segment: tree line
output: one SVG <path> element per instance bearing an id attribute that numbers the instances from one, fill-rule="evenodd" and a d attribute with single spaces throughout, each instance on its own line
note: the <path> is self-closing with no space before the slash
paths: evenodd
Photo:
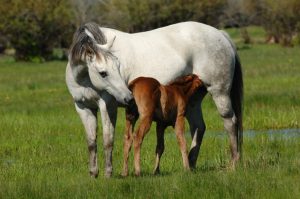
<path id="1" fill-rule="evenodd" d="M 267 33 L 266 40 L 272 40 L 285 46 L 292 46 L 295 38 L 300 39 L 300 0 L 287 0 L 283 1 L 279 0 L 50 0 L 52 1 L 44 0 L 0 0 L 0 50 L 9 47 L 14 48 L 16 52 L 15 57 L 19 60 L 31 60 L 38 57 L 45 61 L 53 58 L 53 50 L 56 48 L 68 48 L 72 39 L 72 35 L 78 26 L 88 21 L 93 21 L 98 23 L 102 26 L 114 28 L 128 32 L 135 32 L 144 31 L 164 26 L 178 22 L 192 20 L 208 24 L 218 28 L 231 27 L 236 27 L 240 28 L 242 37 L 245 43 L 251 43 L 251 38 L 247 31 L 247 26 L 252 25 L 259 25 L 263 27 Z"/>

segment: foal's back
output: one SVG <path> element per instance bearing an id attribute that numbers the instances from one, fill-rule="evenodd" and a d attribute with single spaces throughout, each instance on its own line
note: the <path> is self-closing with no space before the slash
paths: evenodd
<path id="1" fill-rule="evenodd" d="M 161 85 L 156 79 L 148 77 L 140 77 L 136 79 L 130 83 L 129 88 L 132 91 L 137 107 L 132 107 L 130 112 L 135 112 L 140 114 L 140 117 L 154 115 L 153 119 L 158 120 L 165 120 L 169 122 L 174 123 L 172 122 L 176 117 L 179 111 L 184 115 L 186 104 L 188 100 L 195 91 L 200 87 L 201 83 L 200 79 L 195 75 L 187 75 L 177 79 L 173 82 L 167 85 Z"/>

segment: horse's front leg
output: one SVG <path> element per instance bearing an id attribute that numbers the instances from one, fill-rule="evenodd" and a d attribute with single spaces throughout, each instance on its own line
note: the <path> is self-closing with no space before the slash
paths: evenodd
<path id="1" fill-rule="evenodd" d="M 90 175 L 93 177 L 98 177 L 97 153 L 97 109 L 93 109 L 85 107 L 83 104 L 75 102 L 75 106 L 77 111 L 82 121 L 85 128 L 88 147 L 89 153 L 89 165 Z"/>
<path id="2" fill-rule="evenodd" d="M 105 176 L 109 178 L 112 174 L 113 167 L 112 166 L 112 157 L 114 133 L 115 129 L 117 114 L 117 103 L 115 99 L 111 96 L 107 94 L 106 95 L 102 95 L 99 101 L 99 105 L 101 116 L 103 131 L 103 142 L 105 157 Z"/>

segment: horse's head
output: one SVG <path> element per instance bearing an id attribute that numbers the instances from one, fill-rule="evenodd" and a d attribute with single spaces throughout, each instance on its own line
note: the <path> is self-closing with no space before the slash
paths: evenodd
<path id="1" fill-rule="evenodd" d="M 95 35 L 98 34 L 102 34 L 97 24 L 91 24 L 98 27 L 92 29 L 86 25 L 78 29 L 79 32 L 75 33 L 73 40 L 73 44 L 71 48 L 70 54 L 70 58 L 73 63 L 80 63 L 84 65 L 88 68 L 88 73 L 91 81 L 95 88 L 101 91 L 105 90 L 106 91 L 116 98 L 117 101 L 123 104 L 127 104 L 132 99 L 132 95 L 130 91 L 127 87 L 124 80 L 120 74 L 120 63 L 117 58 L 112 54 L 111 49 L 115 41 L 115 37 L 104 44 L 100 44 L 100 42 Z"/>

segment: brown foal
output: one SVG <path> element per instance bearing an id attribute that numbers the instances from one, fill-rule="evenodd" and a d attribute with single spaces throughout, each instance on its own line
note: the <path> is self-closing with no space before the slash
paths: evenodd
<path id="1" fill-rule="evenodd" d="M 136 103 L 126 108 L 126 124 L 124 140 L 124 159 L 123 176 L 128 176 L 128 158 L 132 143 L 134 143 L 134 158 L 135 174 L 140 176 L 140 155 L 141 145 L 144 137 L 150 128 L 153 120 L 157 122 L 156 131 L 157 138 L 156 153 L 156 160 L 154 172 L 155 174 L 159 173 L 159 165 L 160 159 L 164 151 L 164 131 L 169 126 L 175 127 L 176 137 L 180 148 L 183 161 L 183 165 L 185 169 L 189 170 L 189 165 L 186 144 L 184 133 L 184 118 L 187 104 L 191 96 L 203 85 L 197 75 L 189 75 L 177 79 L 168 85 L 164 86 L 159 83 L 156 79 L 145 77 L 140 77 L 134 80 L 129 84 L 129 88 L 132 92 Z M 140 118 L 140 123 L 133 137 L 133 132 L 134 126 L 138 118 Z"/>
<path id="2" fill-rule="evenodd" d="M 177 79 L 173 82 L 165 86 L 161 85 L 158 81 L 152 78 L 144 77 L 140 77 L 134 80 L 129 84 L 129 88 L 132 92 L 136 103 L 131 105 L 126 108 L 126 124 L 124 140 L 124 159 L 123 176 L 128 176 L 128 158 L 133 140 L 134 146 L 134 157 L 135 175 L 140 175 L 140 150 L 143 139 L 145 135 L 149 130 L 153 119 L 157 124 L 156 131 L 157 135 L 156 158 L 155 168 L 154 172 L 155 174 L 159 173 L 159 163 L 164 150 L 164 132 L 167 126 L 174 126 L 177 139 L 181 152 L 183 161 L 183 165 L 185 169 L 189 170 L 189 165 L 186 145 L 186 141 L 184 135 L 184 119 L 187 103 L 190 98 L 202 85 L 201 80 L 195 75 L 189 75 Z M 133 137 L 133 128 L 139 116 L 140 122 L 138 127 Z"/>

